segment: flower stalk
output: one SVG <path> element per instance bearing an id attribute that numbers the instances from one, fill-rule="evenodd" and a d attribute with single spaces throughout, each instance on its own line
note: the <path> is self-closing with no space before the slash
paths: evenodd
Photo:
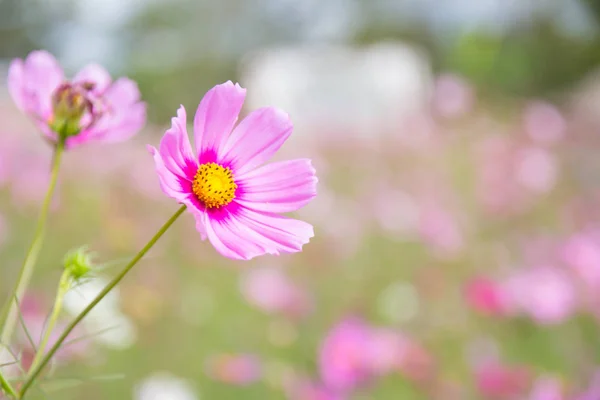
<path id="1" fill-rule="evenodd" d="M 41 361 L 45 350 L 61 312 L 64 298 L 66 294 L 70 289 L 72 280 L 70 270 L 65 269 L 60 279 L 56 297 L 51 314 L 49 318 L 45 332 L 38 346 L 37 351 L 30 367 L 30 371 L 35 370 Z"/>
<path id="2" fill-rule="evenodd" d="M 46 226 L 49 210 L 52 200 L 58 177 L 61 161 L 65 146 L 64 141 L 59 141 L 55 147 L 51 169 L 51 176 L 47 191 L 42 205 L 33 240 L 27 252 L 14 288 L 0 318 L 0 326 L 2 326 L 2 333 L 0 336 L 0 343 L 7 345 L 10 343 L 18 318 L 18 304 L 16 299 L 22 299 L 27 289 L 45 237 Z"/>
<path id="3" fill-rule="evenodd" d="M 123 269 L 118 275 L 114 277 L 92 301 L 66 328 L 59 338 L 45 355 L 41 359 L 37 364 L 30 369 L 28 376 L 21 388 L 19 394 L 19 399 L 23 398 L 36 379 L 73 330 L 102 299 L 112 290 L 143 257 L 154 245 L 172 225 L 185 210 L 186 206 L 182 205 L 175 213 L 158 231 L 149 241 L 132 259 Z"/>

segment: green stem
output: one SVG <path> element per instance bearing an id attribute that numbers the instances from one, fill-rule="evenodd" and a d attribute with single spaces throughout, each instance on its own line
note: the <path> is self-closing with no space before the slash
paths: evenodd
<path id="1" fill-rule="evenodd" d="M 28 287 L 33 271 L 35 265 L 44 240 L 47 217 L 56 185 L 62 156 L 64 149 L 64 142 L 59 142 L 56 146 L 53 158 L 50 181 L 42 206 L 34 235 L 34 238 L 26 255 L 18 278 L 13 291 L 8 302 L 9 306 L 5 308 L 0 319 L 0 326 L 2 326 L 2 333 L 0 337 L 0 343 L 8 346 L 12 337 L 16 324 L 18 316 L 17 303 L 15 299 L 22 299 Z"/>
<path id="2" fill-rule="evenodd" d="M 54 305 L 43 337 L 39 345 L 35 356 L 30 367 L 29 371 L 35 370 L 43 358 L 45 349 L 60 315 L 62 308 L 64 297 L 70 288 L 70 271 L 65 270 L 62 275 L 60 280 Z"/>
<path id="3" fill-rule="evenodd" d="M 13 399 L 18 399 L 19 397 L 17 393 L 11 385 L 1 373 L 0 374 L 0 386 L 6 394 L 10 395 Z"/>
<path id="4" fill-rule="evenodd" d="M 72 331 L 78 324 L 126 275 L 137 263 L 153 246 L 185 210 L 186 205 L 180 207 L 176 213 L 170 218 L 128 264 L 124 268 L 93 300 L 67 327 L 52 347 L 43 358 L 37 367 L 30 370 L 29 374 L 20 391 L 20 398 L 23 398 L 35 380 Z"/>

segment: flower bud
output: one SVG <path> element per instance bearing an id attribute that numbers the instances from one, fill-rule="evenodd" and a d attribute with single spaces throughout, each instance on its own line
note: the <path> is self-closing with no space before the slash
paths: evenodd
<path id="1" fill-rule="evenodd" d="M 65 273 L 68 275 L 71 280 L 77 282 L 90 275 L 90 274 L 93 269 L 92 254 L 88 251 L 86 246 L 85 246 L 71 250 L 65 255 L 64 262 Z"/>
<path id="2" fill-rule="evenodd" d="M 50 128 L 59 135 L 62 139 L 79 134 L 82 129 L 82 119 L 86 119 L 86 114 L 90 115 L 87 119 L 93 117 L 93 105 L 90 94 L 94 87 L 91 83 L 74 84 L 68 83 L 64 83 L 55 90 L 52 97 L 53 116 L 49 124 Z"/>

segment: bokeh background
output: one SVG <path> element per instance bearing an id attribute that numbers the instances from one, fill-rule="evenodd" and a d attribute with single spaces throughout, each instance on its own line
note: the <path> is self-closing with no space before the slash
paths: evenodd
<path id="1" fill-rule="evenodd" d="M 0 0 L 0 69 L 5 76 L 9 61 L 36 49 L 49 49 L 72 74 L 90 61 L 101 63 L 115 76 L 127 75 L 137 81 L 149 111 L 147 127 L 130 143 L 82 148 L 67 154 L 45 244 L 32 288 L 22 307 L 31 335 L 39 334 L 53 297 L 64 253 L 85 243 L 98 254 L 99 277 L 71 296 L 64 320 L 154 234 L 178 206 L 161 193 L 146 143 L 156 144 L 181 103 L 192 112 L 207 89 L 231 78 L 249 89 L 245 112 L 264 105 L 275 105 L 289 112 L 297 129 L 278 157 L 311 157 L 320 177 L 318 198 L 295 215 L 315 225 L 316 236 L 302 253 L 237 263 L 220 257 L 208 243 L 200 241 L 191 217 L 182 218 L 83 327 L 77 345 L 71 344 L 31 398 L 176 400 L 279 399 L 306 400 L 347 399 L 458 399 L 600 400 L 600 145 L 600 3 L 594 0 L 57 0 Z M 2 81 L 0 91 L 0 292 L 8 294 L 34 229 L 37 212 L 46 187 L 51 150 L 23 115 L 16 110 Z M 22 338 L 16 356 L 27 357 L 27 344 Z"/>

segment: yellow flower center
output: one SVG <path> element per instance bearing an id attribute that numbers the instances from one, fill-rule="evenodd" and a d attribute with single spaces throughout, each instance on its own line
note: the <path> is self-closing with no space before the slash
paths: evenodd
<path id="1" fill-rule="evenodd" d="M 199 166 L 198 170 L 194 178 L 192 189 L 194 193 L 206 208 L 219 208 L 228 204 L 235 198 L 235 193 L 237 186 L 234 181 L 231 170 L 216 163 L 207 163 Z"/>

